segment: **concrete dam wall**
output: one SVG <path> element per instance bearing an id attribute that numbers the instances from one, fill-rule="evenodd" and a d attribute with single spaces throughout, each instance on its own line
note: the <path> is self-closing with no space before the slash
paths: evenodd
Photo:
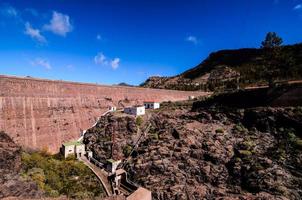
<path id="1" fill-rule="evenodd" d="M 85 130 L 95 123 L 96 119 L 112 105 L 117 106 L 121 106 L 121 102 L 128 105 L 141 103 L 145 100 L 172 101 L 183 100 L 187 99 L 189 95 L 198 96 L 203 96 L 208 94 L 203 92 L 193 92 L 142 88 L 134 87 L 110 86 L 60 81 L 54 81 L 41 79 L 13 77 L 0 75 L 0 130 L 4 131 L 8 134 L 19 144 L 25 148 L 34 149 L 39 149 L 46 148 L 53 153 L 58 152 L 59 148 L 63 142 L 78 138 L 82 130 Z"/>

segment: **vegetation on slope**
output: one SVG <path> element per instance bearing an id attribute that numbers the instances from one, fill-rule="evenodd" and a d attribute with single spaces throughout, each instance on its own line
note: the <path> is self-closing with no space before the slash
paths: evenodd
<path id="1" fill-rule="evenodd" d="M 265 84 L 273 81 L 269 79 L 276 81 L 291 80 L 302 79 L 302 44 L 288 45 L 282 47 L 282 39 L 274 33 L 268 33 L 261 45 L 260 49 L 252 48 L 247 48 L 235 50 L 224 50 L 212 53 L 211 53 L 207 59 L 197 66 L 175 77 L 151 77 L 141 85 L 145 87 L 160 88 L 183 90 L 219 90 L 229 88 L 236 88 L 238 83 L 242 87 L 250 85 Z"/>
<path id="2" fill-rule="evenodd" d="M 23 171 L 22 176 L 27 179 L 35 181 L 41 190 L 45 191 L 47 196 L 53 197 L 57 197 L 61 195 L 65 195 L 70 198 L 83 199 L 87 198 L 91 198 L 102 195 L 103 191 L 97 179 L 91 171 L 87 166 L 71 157 L 65 160 L 65 159 L 58 155 L 53 156 L 48 154 L 44 152 L 38 152 L 30 153 L 22 152 L 22 167 Z"/>

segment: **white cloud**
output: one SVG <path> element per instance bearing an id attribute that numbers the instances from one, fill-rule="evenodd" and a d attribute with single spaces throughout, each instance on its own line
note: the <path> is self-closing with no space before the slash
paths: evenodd
<path id="1" fill-rule="evenodd" d="M 113 69 L 117 69 L 119 67 L 120 59 L 121 58 L 114 58 L 111 62 L 111 66 Z"/>
<path id="2" fill-rule="evenodd" d="M 37 58 L 30 63 L 34 66 L 40 66 L 45 68 L 49 70 L 52 68 L 52 67 L 47 59 L 39 58 Z"/>
<path id="3" fill-rule="evenodd" d="M 117 69 L 119 66 L 120 62 L 120 58 L 109 59 L 101 52 L 99 52 L 94 58 L 95 65 L 96 64 L 104 66 L 109 66 L 113 69 Z"/>
<path id="4" fill-rule="evenodd" d="M 0 15 L 6 18 L 14 21 L 15 23 L 19 24 L 21 24 L 19 23 L 24 24 L 24 22 L 21 15 L 21 12 L 19 11 L 15 8 L 14 7 L 7 4 L 8 5 L 2 5 L 0 8 Z M 4 20 L 3 22 L 4 24 L 6 20 Z"/>
<path id="5" fill-rule="evenodd" d="M 52 17 L 49 24 L 44 25 L 44 30 L 47 30 L 52 32 L 55 34 L 62 36 L 66 36 L 67 33 L 72 31 L 73 29 L 73 27 L 70 22 L 70 17 L 67 15 L 54 11 Z"/>
<path id="6" fill-rule="evenodd" d="M 1 14 L 7 17 L 16 17 L 18 16 L 18 12 L 14 7 L 10 6 L 6 6 L 1 9 Z"/>
<path id="7" fill-rule="evenodd" d="M 198 43 L 198 39 L 194 36 L 190 35 L 192 36 L 188 36 L 185 40 L 192 43 L 196 45 Z"/>
<path id="8" fill-rule="evenodd" d="M 47 42 L 44 36 L 42 36 L 39 29 L 35 29 L 31 26 L 29 22 L 26 22 L 25 25 L 25 31 L 24 33 L 29 36 L 33 39 L 42 44 L 47 43 Z"/>
<path id="9" fill-rule="evenodd" d="M 102 40 L 102 38 L 100 34 L 97 34 L 96 39 L 98 40 Z"/>
<path id="10" fill-rule="evenodd" d="M 300 4 L 296 5 L 293 9 L 295 10 L 299 10 L 302 9 L 302 4 Z"/>
<path id="11" fill-rule="evenodd" d="M 94 58 L 94 60 L 95 64 L 106 65 L 108 65 L 108 63 L 107 59 L 103 53 L 101 52 L 97 54 Z"/>

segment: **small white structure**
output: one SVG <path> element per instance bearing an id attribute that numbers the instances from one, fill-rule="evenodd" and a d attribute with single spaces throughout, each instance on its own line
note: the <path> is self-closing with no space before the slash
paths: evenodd
<path id="1" fill-rule="evenodd" d="M 114 106 L 110 106 L 109 109 L 109 111 L 116 111 L 118 109 Z"/>
<path id="2" fill-rule="evenodd" d="M 74 155 L 78 158 L 79 157 L 84 156 L 85 152 L 85 145 L 80 141 L 70 141 L 72 142 L 67 142 L 62 145 L 62 152 L 65 158 L 66 158 L 70 155 Z"/>
<path id="3" fill-rule="evenodd" d="M 87 151 L 88 160 L 89 158 L 93 158 L 93 152 L 91 151 Z"/>
<path id="4" fill-rule="evenodd" d="M 122 177 L 123 176 L 127 176 L 127 172 L 123 169 L 117 169 L 115 173 L 115 179 L 114 177 L 116 185 L 120 185 L 120 184 Z"/>
<path id="5" fill-rule="evenodd" d="M 188 99 L 190 100 L 194 100 L 195 98 L 195 96 L 189 96 Z"/>
<path id="6" fill-rule="evenodd" d="M 145 108 L 148 109 L 159 109 L 160 107 L 160 103 L 155 101 L 145 101 L 144 104 Z"/>
<path id="7" fill-rule="evenodd" d="M 121 160 L 117 160 L 117 161 L 112 159 L 108 159 L 107 162 L 106 166 L 106 170 L 111 173 L 115 173 L 118 166 L 121 162 Z"/>
<path id="8" fill-rule="evenodd" d="M 145 107 L 143 106 L 133 106 L 135 107 L 130 107 L 124 108 L 124 113 L 125 113 L 137 116 L 142 115 L 146 114 L 145 113 Z"/>

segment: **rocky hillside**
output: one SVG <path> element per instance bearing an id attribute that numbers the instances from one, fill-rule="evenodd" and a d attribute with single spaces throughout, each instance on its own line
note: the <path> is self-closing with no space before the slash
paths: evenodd
<path id="1" fill-rule="evenodd" d="M 298 83 L 284 84 L 270 88 L 270 87 L 255 88 L 243 90 L 238 90 L 231 92 L 227 92 L 216 94 L 210 97 L 203 101 L 195 101 L 193 107 L 209 107 L 214 106 L 218 107 L 223 106 L 239 108 L 265 107 L 270 106 L 276 107 L 285 106 L 302 106 L 302 82 Z"/>
<path id="2" fill-rule="evenodd" d="M 121 159 L 128 157 L 141 132 L 150 124 L 150 130 L 141 139 L 125 167 L 132 180 L 151 190 L 155 200 L 174 199 L 264 199 L 286 199 L 297 200 L 302 198 L 302 139 L 302 111 L 301 107 L 251 108 L 240 108 L 214 107 L 208 108 L 195 105 L 194 110 L 190 109 L 193 102 L 167 103 L 158 111 L 150 111 L 142 118 L 136 118 L 119 113 L 102 117 L 96 127 L 91 129 L 86 133 L 84 141 L 98 159 L 106 159 L 110 158 Z"/>
<path id="3" fill-rule="evenodd" d="M 238 81 L 241 87 L 250 85 L 261 84 L 265 82 L 262 72 L 262 66 L 265 65 L 263 58 L 264 54 L 262 49 L 240 49 L 236 50 L 224 50 L 216 52 L 210 54 L 208 58 L 195 67 L 182 73 L 182 74 L 172 77 L 151 77 L 144 82 L 141 86 L 153 88 L 162 88 L 182 90 L 216 90 L 236 88 Z M 285 80 L 302 79 L 302 44 L 297 44 L 295 45 L 283 46 L 281 51 L 283 56 L 287 58 L 287 62 L 280 66 L 282 68 L 277 76 L 279 80 Z"/>
<path id="4" fill-rule="evenodd" d="M 21 169 L 21 148 L 13 142 L 13 141 L 8 135 L 3 132 L 0 132 L 0 199 L 4 198 L 13 197 L 24 199 L 38 198 L 42 197 L 42 193 L 34 182 L 24 180 L 19 173 Z"/>
<path id="5" fill-rule="evenodd" d="M 96 126 L 88 130 L 87 131 L 84 138 L 84 142 L 87 148 L 93 151 L 94 156 L 99 160 L 106 161 L 106 159 L 112 158 L 117 160 L 125 158 L 122 150 L 127 148 L 127 145 L 131 145 L 132 141 L 134 141 L 134 138 L 137 134 L 138 128 L 135 122 L 135 118 L 131 116 L 124 115 L 118 116 L 108 115 L 105 117 L 101 117 L 101 118 Z M 115 140 L 114 145 L 112 145 L 112 140 Z"/>

